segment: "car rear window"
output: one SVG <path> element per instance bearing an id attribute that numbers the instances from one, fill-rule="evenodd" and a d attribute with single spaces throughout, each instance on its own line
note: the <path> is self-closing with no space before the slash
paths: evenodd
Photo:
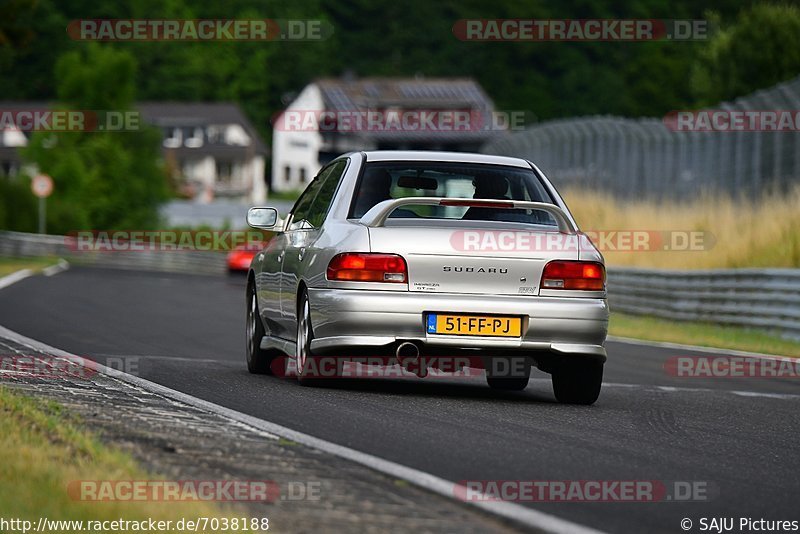
<path id="1" fill-rule="evenodd" d="M 437 162 L 367 162 L 356 188 L 350 212 L 350 218 L 359 218 L 378 203 L 385 200 L 417 196 L 436 197 L 496 199 L 554 203 L 547 191 L 531 169 L 493 165 Z M 489 207 L 431 206 L 412 206 L 400 207 L 391 214 L 390 218 L 409 218 L 450 219 L 516 222 L 535 224 L 556 225 L 555 220 L 547 213 L 537 210 L 508 209 Z"/>

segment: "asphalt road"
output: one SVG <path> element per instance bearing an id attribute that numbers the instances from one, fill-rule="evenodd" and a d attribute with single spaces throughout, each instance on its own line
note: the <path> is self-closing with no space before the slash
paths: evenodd
<path id="1" fill-rule="evenodd" d="M 0 325 L 70 352 L 106 362 L 110 358 L 124 358 L 142 377 L 203 399 L 454 481 L 473 480 L 634 480 L 699 482 L 707 487 L 707 500 L 689 502 L 623 503 L 526 503 L 539 510 L 609 532 L 681 532 L 681 518 L 690 518 L 699 532 L 701 518 L 725 517 L 776 520 L 800 520 L 800 469 L 800 379 L 711 378 L 677 378 L 664 372 L 664 362 L 672 356 L 701 355 L 683 350 L 609 342 L 604 388 L 599 401 L 592 408 L 556 404 L 548 376 L 536 370 L 527 390 L 517 393 L 498 393 L 487 388 L 483 379 L 393 379 L 333 381 L 329 387 L 312 389 L 299 386 L 293 380 L 247 374 L 244 361 L 244 279 L 77 268 L 55 276 L 29 278 L 0 291 Z"/>

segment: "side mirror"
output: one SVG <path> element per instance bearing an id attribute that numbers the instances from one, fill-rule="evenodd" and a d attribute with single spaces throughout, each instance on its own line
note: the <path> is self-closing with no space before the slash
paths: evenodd
<path id="1" fill-rule="evenodd" d="M 248 226 L 258 229 L 273 229 L 278 221 L 278 213 L 277 209 L 268 207 L 253 207 L 248 210 L 246 218 Z"/>

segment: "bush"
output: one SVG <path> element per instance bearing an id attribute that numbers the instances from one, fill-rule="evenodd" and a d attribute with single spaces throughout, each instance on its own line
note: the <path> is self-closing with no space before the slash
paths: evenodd
<path id="1" fill-rule="evenodd" d="M 27 232 L 36 232 L 38 223 L 38 200 L 33 194 L 30 188 L 30 178 L 24 176 L 6 177 L 0 176 L 0 229 Z"/>

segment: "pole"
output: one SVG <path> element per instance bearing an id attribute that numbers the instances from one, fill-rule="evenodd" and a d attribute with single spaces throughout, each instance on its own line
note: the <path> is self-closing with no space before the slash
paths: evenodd
<path id="1" fill-rule="evenodd" d="M 46 234 L 46 201 L 44 197 L 39 197 L 39 207 L 38 234 Z"/>

